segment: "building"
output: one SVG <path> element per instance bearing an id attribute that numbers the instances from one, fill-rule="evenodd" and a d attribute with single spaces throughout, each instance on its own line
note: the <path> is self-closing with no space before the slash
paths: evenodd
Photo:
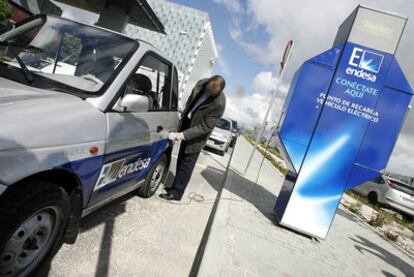
<path id="1" fill-rule="evenodd" d="M 127 25 L 125 31 L 129 36 L 147 41 L 163 51 L 168 58 L 174 61 L 180 73 L 180 108 L 182 108 L 192 88 L 199 79 L 210 76 L 214 63 L 218 56 L 211 25 L 208 14 L 204 12 L 163 0 L 148 0 L 148 2 L 164 26 L 166 35 L 155 33 L 137 26 Z"/>

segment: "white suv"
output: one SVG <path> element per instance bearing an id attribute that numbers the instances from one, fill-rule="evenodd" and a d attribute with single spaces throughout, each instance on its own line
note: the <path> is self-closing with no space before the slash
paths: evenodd
<path id="1" fill-rule="evenodd" d="M 60 247 L 61 242 L 74 243 L 77 236 L 81 217 L 122 195 L 135 190 L 142 197 L 151 197 L 167 174 L 173 146 L 168 140 L 168 133 L 175 130 L 178 124 L 177 102 L 178 96 L 178 77 L 176 68 L 160 51 L 149 44 L 102 28 L 86 25 L 52 16 L 35 16 L 20 23 L 13 29 L 0 35 L 0 276 L 24 276 L 35 273 Z"/>

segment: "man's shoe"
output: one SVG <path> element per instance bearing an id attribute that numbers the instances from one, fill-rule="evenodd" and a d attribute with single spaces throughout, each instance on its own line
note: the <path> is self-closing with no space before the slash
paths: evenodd
<path id="1" fill-rule="evenodd" d="M 163 193 L 159 195 L 159 197 L 165 200 L 180 200 L 180 199 L 176 197 L 173 193 L 169 192 L 165 192 L 167 193 Z"/>

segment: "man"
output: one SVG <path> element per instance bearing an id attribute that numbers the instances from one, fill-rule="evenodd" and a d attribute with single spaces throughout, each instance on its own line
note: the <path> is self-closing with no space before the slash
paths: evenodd
<path id="1" fill-rule="evenodd" d="M 216 75 L 208 79 L 203 79 L 199 81 L 193 89 L 182 114 L 178 129 L 175 135 L 175 139 L 181 142 L 179 153 L 177 160 L 177 169 L 175 178 L 171 188 L 166 189 L 167 192 L 160 195 L 161 198 L 168 200 L 181 200 L 181 199 L 188 184 L 200 153 L 205 145 L 208 138 L 218 121 L 222 116 L 224 112 L 226 104 L 226 99 L 222 91 L 225 87 L 225 81 L 223 77 Z"/>

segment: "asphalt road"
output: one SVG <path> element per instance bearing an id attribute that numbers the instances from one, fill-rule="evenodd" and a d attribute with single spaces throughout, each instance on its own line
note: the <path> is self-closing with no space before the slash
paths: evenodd
<path id="1" fill-rule="evenodd" d="M 143 199 L 133 194 L 129 194 L 104 207 L 83 219 L 82 229 L 75 245 L 64 245 L 54 258 L 47 276 L 188 276 L 192 266 L 218 191 L 223 183 L 225 170 L 229 159 L 229 154 L 223 157 L 203 150 L 201 154 L 189 185 L 181 202 L 171 203 L 163 200 L 158 197 L 160 190 L 151 199 Z M 172 181 L 175 167 L 177 148 L 175 153 L 167 185 Z"/>

